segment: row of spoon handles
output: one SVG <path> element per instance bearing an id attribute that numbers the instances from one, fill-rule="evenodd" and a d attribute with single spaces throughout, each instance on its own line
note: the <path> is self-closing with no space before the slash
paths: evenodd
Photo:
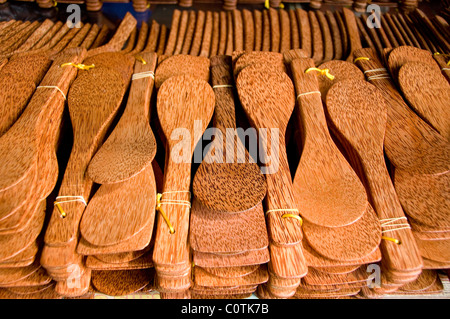
<path id="1" fill-rule="evenodd" d="M 294 4 L 295 3 L 300 3 L 304 4 L 309 3 L 309 7 L 312 9 L 320 9 L 323 3 L 333 5 L 353 5 L 353 9 L 357 12 L 365 12 L 370 0 L 348 0 L 344 1 L 340 0 L 313 0 L 309 1 L 301 0 L 244 0 L 243 3 L 248 4 L 256 4 L 254 5 L 264 4 L 266 7 L 279 8 L 283 6 L 283 2 Z M 195 0 L 114 0 L 114 2 L 123 2 L 125 3 L 132 2 L 133 8 L 136 12 L 144 12 L 148 10 L 151 4 L 177 4 L 182 7 L 192 7 Z M 418 7 L 419 0 L 388 1 L 378 1 L 377 4 L 398 2 L 402 9 L 407 11 L 411 11 Z M 85 0 L 86 10 L 89 11 L 100 11 L 104 2 L 109 2 L 109 0 Z M 227 10 L 234 10 L 241 1 L 239 0 L 222 0 L 223 4 L 222 9 Z M 40 8 L 50 8 L 57 5 L 57 0 L 36 0 Z M 211 4 L 217 4 L 217 0 L 211 0 Z M 70 0 L 61 0 L 61 2 L 70 3 Z M 4 3 L 7 0 L 0 0 L 0 3 Z M 81 1 L 77 1 L 78 4 Z"/>

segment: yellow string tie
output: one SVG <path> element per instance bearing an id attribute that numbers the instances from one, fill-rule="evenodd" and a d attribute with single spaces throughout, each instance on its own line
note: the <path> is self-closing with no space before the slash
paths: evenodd
<path id="1" fill-rule="evenodd" d="M 288 213 L 286 213 L 281 216 L 283 218 L 292 218 L 296 219 L 300 222 L 300 226 L 304 225 L 303 224 L 303 221 L 301 217 L 299 215 Z M 271 212 L 281 212 L 279 211 L 288 212 L 294 212 L 299 213 L 299 210 L 297 209 L 273 209 L 266 211 L 266 215 L 270 213 Z"/>
<path id="2" fill-rule="evenodd" d="M 57 7 L 58 4 L 56 0 L 53 0 L 53 7 Z"/>
<path id="3" fill-rule="evenodd" d="M 330 80 L 334 80 L 335 77 L 329 73 L 329 69 L 310 68 L 309 68 L 304 72 L 307 73 L 311 71 L 317 71 L 322 75 L 323 75 L 327 76 Z"/>
<path id="4" fill-rule="evenodd" d="M 371 59 L 367 57 L 359 57 L 354 59 L 354 63 L 356 63 L 356 62 L 361 60 L 365 60 L 369 61 Z"/>
<path id="5" fill-rule="evenodd" d="M 400 244 L 400 241 L 397 239 L 389 237 L 384 236 L 380 237 L 385 240 L 387 240 L 395 243 L 396 244 Z"/>
<path id="6" fill-rule="evenodd" d="M 57 208 L 60 213 L 62 218 L 65 218 L 67 215 L 65 211 L 63 209 L 60 204 L 62 203 L 73 202 L 80 202 L 87 206 L 87 204 L 83 196 L 58 196 L 55 201 L 54 204 Z M 66 199 L 64 200 L 59 200 L 61 199 Z"/>
<path id="7" fill-rule="evenodd" d="M 162 208 L 161 207 L 162 204 L 171 204 L 189 206 L 187 207 L 191 208 L 190 201 L 180 200 L 161 200 L 163 195 L 163 194 L 174 193 L 191 193 L 188 191 L 168 191 L 170 192 L 158 193 L 157 195 L 156 210 L 161 214 L 169 228 L 170 233 L 173 234 L 175 233 L 175 230 L 172 225 L 169 219 Z"/>
<path id="8" fill-rule="evenodd" d="M 270 0 L 265 0 L 265 1 L 264 5 L 266 9 L 270 9 Z M 285 7 L 283 3 L 280 3 L 279 7 L 280 9 L 284 9 L 284 7 Z"/>
<path id="9" fill-rule="evenodd" d="M 147 63 L 141 56 L 136 56 L 135 58 L 144 65 L 148 64 Z"/>
<path id="10" fill-rule="evenodd" d="M 405 229 L 411 229 L 411 228 L 406 217 L 399 217 L 397 218 L 393 218 L 381 219 L 380 222 L 381 222 L 382 234 L 386 233 L 387 232 L 395 231 Z M 394 238 L 383 236 L 382 235 L 382 239 L 394 242 L 394 243 L 399 244 L 401 243 L 400 240 Z M 406 221 L 403 223 L 397 223 L 400 221 Z M 386 229 L 386 227 L 392 227 L 394 228 L 390 228 Z"/>
<path id="11" fill-rule="evenodd" d="M 94 64 L 90 65 L 79 64 L 71 62 L 67 63 L 65 63 L 61 65 L 61 67 L 70 66 L 72 66 L 81 70 L 88 70 L 95 67 L 95 65 Z"/>

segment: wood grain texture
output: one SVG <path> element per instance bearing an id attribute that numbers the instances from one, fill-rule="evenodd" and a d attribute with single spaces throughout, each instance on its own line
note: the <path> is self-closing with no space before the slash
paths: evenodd
<path id="1" fill-rule="evenodd" d="M 189 215 L 190 208 L 186 206 L 165 204 L 163 200 L 190 200 L 188 191 L 190 187 L 191 167 L 191 158 L 194 148 L 201 136 L 192 136 L 196 123 L 195 129 L 203 133 L 212 117 L 215 103 L 214 92 L 206 81 L 187 75 L 178 75 L 170 78 L 161 85 L 157 97 L 157 110 L 162 129 L 167 139 L 166 160 L 164 175 L 163 198 L 162 208 L 167 215 L 175 231 L 172 235 L 166 223 L 159 215 L 157 221 L 154 253 L 153 257 L 156 265 L 175 265 L 189 262 L 188 237 Z M 179 153 L 172 149 L 178 142 L 171 139 L 173 131 L 181 127 L 191 133 L 187 141 L 189 150 L 185 149 L 189 156 L 180 162 Z M 196 120 L 202 123 L 193 122 Z"/>
<path id="2" fill-rule="evenodd" d="M 263 34 L 263 15 L 261 11 L 255 9 L 254 11 L 253 9 L 254 32 L 254 51 L 260 51 L 262 50 L 262 46 L 263 38 L 262 40 Z"/>
<path id="3" fill-rule="evenodd" d="M 241 212 L 252 208 L 262 201 L 266 193 L 265 179 L 256 163 L 250 161 L 249 155 L 238 136 L 235 141 L 234 136 L 229 137 L 227 131 L 236 129 L 235 98 L 232 87 L 222 87 L 214 88 L 216 86 L 228 85 L 233 86 L 234 82 L 231 67 L 231 56 L 217 56 L 211 58 L 211 71 L 212 83 L 214 89 L 216 105 L 213 120 L 214 127 L 220 131 L 222 138 L 217 141 L 207 153 L 195 174 L 192 187 L 195 196 L 203 205 L 212 210 L 223 212 Z M 229 142 L 232 137 L 234 142 Z M 214 160 L 219 156 L 219 161 Z"/>
<path id="4" fill-rule="evenodd" d="M 389 108 L 384 144 L 384 148 L 387 156 L 392 164 L 398 169 L 404 169 L 413 172 L 419 172 L 425 174 L 437 174 L 447 172 L 449 169 L 450 148 L 447 141 L 440 135 L 423 121 L 407 106 L 402 97 L 395 88 L 394 84 L 390 78 L 373 80 L 372 84 L 377 87 L 387 101 Z M 369 57 L 371 61 L 363 60 L 357 61 L 356 65 L 364 71 L 379 69 L 384 68 L 372 49 L 361 49 L 356 52 L 355 57 Z M 381 74 L 376 72 L 371 72 L 370 76 Z"/>
<path id="5" fill-rule="evenodd" d="M 363 186 L 355 172 L 334 143 L 328 130 L 320 94 L 308 94 L 318 90 L 319 86 L 316 74 L 312 72 L 305 73 L 308 68 L 314 67 L 313 59 L 307 59 L 295 59 L 290 64 L 297 95 L 301 95 L 297 98 L 297 121 L 302 133 L 302 154 L 293 181 L 293 185 L 296 202 L 302 218 L 313 224 L 328 227 L 340 227 L 349 225 L 360 219 L 367 210 L 367 196 Z"/>
<path id="6" fill-rule="evenodd" d="M 381 227 L 374 209 L 369 205 L 367 210 L 359 220 L 348 226 L 334 228 L 318 227 L 305 221 L 303 228 L 306 240 L 313 249 L 324 257 L 335 260 L 344 260 L 351 261 L 358 260 L 374 252 L 378 247 L 381 241 Z M 357 241 L 354 240 L 357 236 Z"/>
<path id="7" fill-rule="evenodd" d="M 211 46 L 209 56 L 212 57 L 217 55 L 218 53 L 220 37 L 220 13 L 218 12 L 213 12 L 213 24 L 212 33 Z"/>
<path id="8" fill-rule="evenodd" d="M 116 52 L 120 51 L 127 40 L 133 31 L 136 30 L 137 21 L 131 13 L 127 12 L 127 13 L 123 19 L 112 37 L 107 44 L 97 47 L 88 51 L 87 57 L 93 56 L 101 53 L 108 52 Z"/>
<path id="9" fill-rule="evenodd" d="M 270 51 L 275 52 L 280 52 L 281 33 L 280 26 L 280 22 L 279 15 L 277 10 L 273 8 L 271 8 L 267 11 L 269 12 L 270 30 Z"/>
<path id="10" fill-rule="evenodd" d="M 199 56 L 209 57 L 210 55 L 210 51 L 212 38 L 213 24 L 213 15 L 212 11 L 207 11 L 206 13 L 205 22 L 200 50 Z"/>
<path id="11" fill-rule="evenodd" d="M 246 51 L 254 51 L 255 45 L 255 25 L 253 17 L 253 13 L 249 10 L 248 9 L 244 9 L 241 11 L 242 15 L 243 24 L 244 32 L 244 45 L 243 49 Z"/>
<path id="12" fill-rule="evenodd" d="M 425 120 L 429 123 L 443 136 L 450 141 L 450 111 L 448 107 L 450 103 L 450 85 L 443 75 L 435 68 L 424 63 L 418 62 L 408 62 L 399 69 L 398 76 L 398 81 L 405 97 L 411 107 Z"/>
<path id="13" fill-rule="evenodd" d="M 145 46 L 143 50 L 143 52 L 156 52 L 158 41 L 160 29 L 161 28 L 158 22 L 152 19 L 149 32 L 146 45 Z"/>
<path id="14" fill-rule="evenodd" d="M 317 20 L 318 20 L 322 34 L 323 44 L 323 52 L 324 50 L 322 62 L 325 62 L 333 59 L 334 52 L 333 45 L 333 40 L 330 27 L 327 19 L 325 15 L 326 14 L 321 11 L 316 11 Z"/>
<path id="15" fill-rule="evenodd" d="M 262 47 L 261 51 L 271 51 L 271 26 L 270 22 L 269 11 L 265 10 L 263 12 L 263 20 L 262 39 Z"/>
<path id="16" fill-rule="evenodd" d="M 230 278 L 218 277 L 208 273 L 200 267 L 194 267 L 194 276 L 196 285 L 206 287 L 232 287 L 250 285 L 258 285 L 267 282 L 268 278 L 268 275 L 266 266 L 260 266 L 257 270 L 245 276 Z"/>
<path id="17" fill-rule="evenodd" d="M 94 182 L 86 177 L 86 170 L 93 155 L 104 138 L 107 129 L 119 108 L 126 88 L 121 75 L 113 69 L 105 67 L 96 67 L 86 72 L 81 73 L 74 82 L 68 95 L 69 112 L 71 117 L 74 137 L 74 142 L 69 160 L 58 196 L 81 196 L 87 201 Z M 61 213 L 57 207 L 54 208 L 45 237 L 46 244 L 60 246 L 74 239 L 77 235 L 79 223 L 85 208 L 83 203 L 76 201 L 61 204 L 67 213 L 66 218 L 61 218 Z M 92 114 L 92 101 L 97 101 L 96 112 Z M 124 55 L 123 66 L 130 62 Z"/>
<path id="18" fill-rule="evenodd" d="M 37 159 L 38 150 L 37 135 L 40 131 L 47 110 L 53 105 L 60 105 L 64 103 L 64 99 L 60 92 L 56 90 L 38 90 L 33 96 L 28 104 L 28 106 L 20 118 L 1 138 L 0 143 L 0 147 L 8 156 L 2 159 L 4 172 L 3 172 L 0 189 L 4 190 L 15 185 L 26 177 L 30 172 Z M 61 61 L 81 61 L 82 57 L 81 48 L 68 51 L 55 60 L 41 83 L 42 86 L 57 86 L 66 93 L 76 73 L 72 68 L 60 68 Z M 20 140 L 20 148 L 16 143 Z"/>
<path id="19" fill-rule="evenodd" d="M 195 31 L 193 37 L 191 47 L 189 53 L 189 55 L 195 56 L 199 56 L 201 46 L 202 38 L 204 27 L 206 15 L 205 11 L 199 10 L 197 13 L 196 23 L 195 27 Z"/>
<path id="20" fill-rule="evenodd" d="M 219 14 L 220 26 L 219 45 L 217 54 L 220 55 L 224 55 L 226 49 L 228 32 L 227 31 L 227 13 L 224 11 L 220 11 Z"/>
<path id="21" fill-rule="evenodd" d="M 266 248 L 258 250 L 244 252 L 240 252 L 235 254 L 216 254 L 193 251 L 193 260 L 195 264 L 201 267 L 233 267 L 254 265 L 258 265 L 269 262 L 270 258 L 269 250 Z"/>
<path id="22" fill-rule="evenodd" d="M 142 289 L 152 281 L 152 273 L 146 270 L 125 270 L 103 271 L 96 270 L 92 272 L 92 285 L 99 291 L 110 296 L 122 296 L 134 293 Z"/>
<path id="23" fill-rule="evenodd" d="M 281 9 L 280 11 L 279 9 L 280 32 L 281 36 L 280 43 L 280 52 L 282 53 L 292 48 L 291 45 L 291 25 L 288 12 L 285 10 Z"/>
<path id="24" fill-rule="evenodd" d="M 209 81 L 210 75 L 210 60 L 205 57 L 196 57 L 188 55 L 177 55 L 166 58 L 163 62 L 159 63 L 156 69 L 155 74 L 155 85 L 157 89 L 168 79 L 176 75 L 194 75 L 199 78 L 205 81 Z"/>
<path id="25" fill-rule="evenodd" d="M 133 177 L 141 172 L 150 165 L 156 153 L 156 141 L 152 130 L 149 123 L 150 113 L 150 103 L 153 91 L 154 79 L 150 76 L 144 78 L 133 80 L 129 90 L 129 94 L 125 110 L 110 136 L 106 140 L 90 161 L 87 171 L 89 178 L 100 184 L 108 184 L 122 182 Z M 156 53 L 142 53 L 140 55 L 146 63 L 138 62 L 135 63 L 134 74 L 138 74 L 144 72 L 154 72 L 156 65 Z"/>
<path id="26" fill-rule="evenodd" d="M 349 9 L 344 7 L 342 10 L 344 18 L 345 24 L 347 28 L 349 43 L 349 54 L 347 60 L 348 61 L 353 61 L 353 53 L 354 51 L 362 48 L 362 46 L 356 20 L 355 14 Z"/>
<path id="27" fill-rule="evenodd" d="M 383 146 L 384 134 L 388 115 L 385 101 L 377 88 L 364 81 L 357 81 L 347 80 L 335 84 L 327 94 L 326 103 L 327 109 L 334 127 L 337 131 L 338 136 L 344 144 L 353 162 L 359 162 L 364 173 L 364 179 L 368 192 L 370 200 L 381 222 L 395 218 L 405 218 L 402 208 L 385 165 L 383 154 Z M 384 226 L 383 231 L 387 236 L 400 240 L 400 245 L 384 240 L 380 246 L 384 255 L 388 255 L 389 268 L 405 271 L 414 271 L 422 267 L 422 263 L 410 229 L 408 228 L 392 230 L 399 227 Z M 364 96 L 357 93 L 364 92 Z"/>
<path id="28" fill-rule="evenodd" d="M 265 222 L 263 208 L 261 203 L 250 209 L 244 212 L 232 214 L 226 213 L 221 213 L 205 208 L 199 201 L 194 198 L 191 211 L 189 240 L 193 250 L 208 253 L 236 253 L 267 248 L 269 243 Z"/>
<path id="29" fill-rule="evenodd" d="M 177 40 L 178 32 L 180 21 L 182 14 L 180 10 L 176 9 L 175 9 L 172 14 L 170 30 L 168 38 L 166 44 L 164 52 L 164 55 L 169 55 L 169 56 L 174 54 L 174 51 L 177 44 Z"/>
<path id="30" fill-rule="evenodd" d="M 107 246 L 117 244 L 132 237 L 146 227 L 148 223 L 153 224 L 155 218 L 156 192 L 156 186 L 152 166 L 150 165 L 137 175 L 124 182 L 110 185 L 102 185 L 90 201 L 83 214 L 80 224 L 80 232 L 84 239 L 90 243 L 97 246 Z M 151 238 L 151 232 L 148 237 Z M 141 187 L 145 184 L 145 188 Z"/>
<path id="31" fill-rule="evenodd" d="M 236 51 L 243 51 L 244 49 L 244 27 L 242 13 L 240 10 L 233 10 L 232 12 L 231 10 L 233 21 L 233 50 Z"/>

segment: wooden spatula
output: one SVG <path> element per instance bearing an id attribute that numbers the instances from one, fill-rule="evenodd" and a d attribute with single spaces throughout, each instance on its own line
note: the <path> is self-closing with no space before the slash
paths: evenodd
<path id="1" fill-rule="evenodd" d="M 157 98 L 157 111 L 161 126 L 167 139 L 166 160 L 164 172 L 164 182 L 161 207 L 170 222 L 170 228 L 163 217 L 158 215 L 154 252 L 153 256 L 155 264 L 166 265 L 189 264 L 189 259 L 187 247 L 187 241 L 189 221 L 189 206 L 181 204 L 190 202 L 189 194 L 191 170 L 191 159 L 194 148 L 212 117 L 215 100 L 213 90 L 205 81 L 185 75 L 169 77 L 160 87 Z M 185 133 L 183 144 L 184 148 L 180 149 L 179 139 L 181 133 Z"/>
<path id="2" fill-rule="evenodd" d="M 6 156 L 2 159 L 2 171 L 3 177 L 0 183 L 0 189 L 4 190 L 15 185 L 25 178 L 32 171 L 31 169 L 36 162 L 38 150 L 36 138 L 41 131 L 41 125 L 46 115 L 47 108 L 55 102 L 55 98 L 63 104 L 64 96 L 56 89 L 39 89 L 31 100 L 23 114 L 0 140 L 0 148 Z M 40 86 L 52 86 L 67 91 L 76 73 L 76 69 L 72 68 L 61 68 L 60 65 L 68 61 L 74 63 L 80 63 L 83 56 L 81 49 L 76 48 L 68 51 L 55 60 L 54 64 L 40 84 Z"/>
<path id="3" fill-rule="evenodd" d="M 450 147 L 449 142 L 422 120 L 410 109 L 396 89 L 388 74 L 383 70 L 383 66 L 372 49 L 363 49 L 355 51 L 355 58 L 362 57 L 355 64 L 365 72 L 368 80 L 378 88 L 387 101 L 389 108 L 384 144 L 386 154 L 392 164 L 398 169 L 402 169 L 421 174 L 441 174 L 450 170 Z"/>
<path id="4" fill-rule="evenodd" d="M 297 204 L 302 217 L 310 223 L 327 227 L 340 227 L 352 224 L 364 214 L 367 208 L 367 196 L 364 188 L 358 177 L 334 143 L 328 131 L 316 74 L 314 74 L 314 65 L 312 59 L 296 59 L 290 64 L 296 90 L 298 95 L 297 102 L 298 107 L 297 120 L 300 125 L 303 147 L 300 161 L 293 182 L 294 191 Z"/>
<path id="5" fill-rule="evenodd" d="M 327 94 L 326 105 L 330 118 L 339 137 L 354 161 L 360 164 L 370 199 L 382 224 L 384 235 L 381 248 L 388 264 L 390 269 L 399 270 L 406 272 L 421 269 L 422 263 L 417 247 L 388 173 L 383 156 L 383 142 L 387 119 L 387 106 L 380 92 L 372 85 L 364 81 L 346 80 L 333 85 Z"/>
<path id="6" fill-rule="evenodd" d="M 150 165 L 156 153 L 156 141 L 149 123 L 150 113 L 150 101 L 152 94 L 154 81 L 152 77 L 156 64 L 156 53 L 142 53 L 141 56 L 146 63 L 136 62 L 135 67 L 135 77 L 143 77 L 133 81 L 130 88 L 130 94 L 128 99 L 126 108 L 118 123 L 111 134 L 89 163 L 87 173 L 90 178 L 97 183 L 102 184 L 109 184 L 123 181 L 132 177 L 139 173 Z"/>
<path id="7" fill-rule="evenodd" d="M 424 63 L 420 62 L 408 62 L 401 67 L 398 73 L 398 82 L 405 97 L 411 107 L 425 120 L 431 125 L 443 136 L 450 141 L 450 107 L 450 85 L 439 70 Z"/>
<path id="8" fill-rule="evenodd" d="M 46 244 L 59 246 L 64 245 L 74 239 L 77 235 L 79 222 L 86 205 L 93 184 L 92 180 L 87 179 L 85 174 L 88 164 L 103 138 L 109 125 L 119 108 L 125 88 L 121 75 L 113 70 L 105 67 L 98 67 L 80 73 L 72 86 L 68 96 L 69 109 L 74 133 L 74 144 L 59 192 L 60 201 L 65 203 L 59 204 L 55 207 L 46 232 L 45 239 Z M 98 103 L 93 113 L 93 101 Z M 124 66 L 130 61 L 124 57 Z M 62 211 L 68 212 L 66 216 Z"/>
<path id="9" fill-rule="evenodd" d="M 356 21 L 355 13 L 351 10 L 347 8 L 344 7 L 342 10 L 343 15 L 348 35 L 349 43 L 349 50 L 348 54 L 347 61 L 353 61 L 353 53 L 354 51 L 362 48 L 362 45 L 357 24 Z"/>
<path id="10" fill-rule="evenodd" d="M 213 122 L 213 126 L 221 131 L 223 143 L 215 143 L 219 149 L 214 150 L 217 154 L 212 154 L 210 150 L 197 170 L 193 182 L 193 190 L 195 197 L 211 210 L 227 212 L 240 212 L 251 208 L 262 201 L 266 193 L 265 179 L 256 162 L 250 162 L 249 155 L 239 138 L 226 136 L 228 132 L 236 129 L 235 111 L 233 89 L 234 82 L 231 69 L 231 56 L 217 56 L 211 58 L 211 71 L 216 103 Z M 214 159 L 219 153 L 220 161 L 218 164 Z M 229 158 L 227 161 L 227 153 Z"/>

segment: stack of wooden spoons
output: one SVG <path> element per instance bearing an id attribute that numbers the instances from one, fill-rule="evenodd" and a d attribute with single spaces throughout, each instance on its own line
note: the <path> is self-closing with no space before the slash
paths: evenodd
<path id="1" fill-rule="evenodd" d="M 433 173 L 412 172 L 405 170 L 396 170 L 394 178 L 395 186 L 401 202 L 409 219 L 421 254 L 424 260 L 424 268 L 428 269 L 433 268 L 438 269 L 447 268 L 450 264 L 450 232 L 450 194 L 449 165 L 447 169 Z M 387 62 L 390 72 L 400 88 L 409 106 L 421 119 L 427 123 L 448 142 L 450 141 L 450 115 L 448 106 L 450 102 L 450 86 L 430 52 L 412 47 L 403 46 L 394 49 L 387 55 Z M 450 158 L 442 158 L 443 163 L 450 165 Z"/>
<path id="2" fill-rule="evenodd" d="M 251 126 L 257 131 L 259 155 L 258 160 L 267 182 L 267 194 L 265 198 L 264 207 L 269 238 L 270 260 L 268 264 L 269 277 L 266 287 L 273 296 L 282 298 L 291 297 L 295 292 L 300 283 L 300 279 L 307 274 L 307 268 L 302 245 L 303 233 L 301 227 L 302 221 L 295 201 L 290 170 L 287 157 L 285 140 L 287 125 L 295 106 L 295 98 L 294 87 L 286 72 L 283 61 L 283 54 L 274 52 L 233 52 L 234 67 L 233 67 L 239 99 Z"/>
<path id="3" fill-rule="evenodd" d="M 211 79 L 215 96 L 215 111 L 213 121 L 214 133 L 205 134 L 203 138 L 214 137 L 210 147 L 194 177 L 193 184 L 194 199 L 191 211 L 189 240 L 193 254 L 194 267 L 191 294 L 192 298 L 240 298 L 248 296 L 255 291 L 258 285 L 268 281 L 268 276 L 266 264 L 269 260 L 268 239 L 262 203 L 266 193 L 266 182 L 257 164 L 248 154 L 236 129 L 236 117 L 234 87 L 231 56 L 216 56 L 211 58 Z"/>
<path id="4" fill-rule="evenodd" d="M 329 133 L 322 100 L 329 92 L 320 80 L 322 73 L 327 80 L 336 78 L 326 66 L 315 67 L 313 60 L 291 52 L 285 53 L 285 60 L 288 65 L 296 88 L 297 100 L 296 116 L 299 135 L 300 160 L 293 181 L 297 205 L 303 219 L 304 243 L 305 255 L 308 266 L 308 272 L 295 294 L 295 298 L 314 297 L 331 297 L 355 295 L 366 282 L 369 275 L 366 271 L 367 265 L 380 260 L 379 244 L 381 239 L 381 227 L 374 210 L 368 201 L 366 191 L 357 175 L 341 152 Z M 342 68 L 348 67 L 348 62 L 340 61 Z"/>
<path id="5" fill-rule="evenodd" d="M 156 287 L 162 293 L 162 298 L 188 298 L 191 285 L 191 271 L 192 259 L 190 255 L 189 240 L 189 220 L 191 208 L 191 173 L 194 150 L 213 115 L 215 98 L 214 93 L 208 82 L 210 74 L 209 70 L 210 62 L 208 58 L 183 55 L 175 55 L 170 57 L 162 57 L 156 70 L 155 83 L 158 89 L 157 96 L 157 113 L 163 137 L 165 152 L 165 161 L 162 191 L 158 196 L 155 242 L 153 254 L 153 260 L 157 275 L 156 280 Z"/>
<path id="6" fill-rule="evenodd" d="M 54 207 L 44 238 L 45 245 L 42 252 L 41 263 L 57 283 L 56 288 L 58 293 L 66 297 L 79 296 L 85 294 L 89 288 L 91 276 L 91 269 L 86 267 L 84 255 L 80 254 L 81 248 L 76 247 L 83 242 L 79 226 L 83 213 L 90 200 L 94 182 L 87 176 L 86 172 L 89 162 L 101 144 L 111 123 L 118 111 L 129 84 L 135 59 L 131 56 L 127 56 L 119 52 L 111 52 L 121 48 L 138 22 L 128 14 L 109 43 L 89 51 L 82 64 L 71 64 L 70 67 L 81 69 L 70 88 L 68 95 L 68 105 L 73 131 L 73 145 Z"/>
<path id="7" fill-rule="evenodd" d="M 148 269 L 153 267 L 151 240 L 154 226 L 157 188 L 152 162 L 156 152 L 156 142 L 149 123 L 150 105 L 154 82 L 154 70 L 156 66 L 156 53 L 143 52 L 139 55 L 141 60 L 136 62 L 125 110 L 111 134 L 90 161 L 87 171 L 88 176 L 96 183 L 101 185 L 86 208 L 80 223 L 81 240 L 77 247 L 77 252 L 86 256 L 86 267 L 92 270 L 92 284 L 96 290 L 109 295 L 120 295 L 134 293 L 153 283 L 153 274 Z M 117 281 L 123 285 L 118 287 Z M 115 280 L 108 279 L 111 275 Z"/>
<path id="8" fill-rule="evenodd" d="M 59 141 L 61 126 L 66 94 L 77 72 L 73 67 L 60 67 L 65 63 L 80 63 L 86 54 L 86 50 L 79 48 L 65 50 L 55 58 L 50 68 L 32 96 L 26 108 L 18 118 L 4 133 L 0 139 L 2 153 L 9 155 L 2 158 L 3 173 L 1 197 L 1 232 L 0 239 L 2 243 L 1 254 L 2 265 L 1 270 L 2 277 L 1 286 L 10 289 L 4 293 L 8 296 L 15 293 L 9 288 L 17 287 L 17 293 L 23 295 L 27 298 L 55 298 L 55 284 L 40 263 L 44 222 L 47 209 L 47 198 L 55 187 L 58 176 L 58 164 L 56 156 L 56 151 Z M 17 65 L 14 59 L 2 69 L 2 73 L 7 76 L 22 64 Z M 16 93 L 28 94 L 24 91 Z M 20 68 L 15 70 L 20 74 Z"/>

